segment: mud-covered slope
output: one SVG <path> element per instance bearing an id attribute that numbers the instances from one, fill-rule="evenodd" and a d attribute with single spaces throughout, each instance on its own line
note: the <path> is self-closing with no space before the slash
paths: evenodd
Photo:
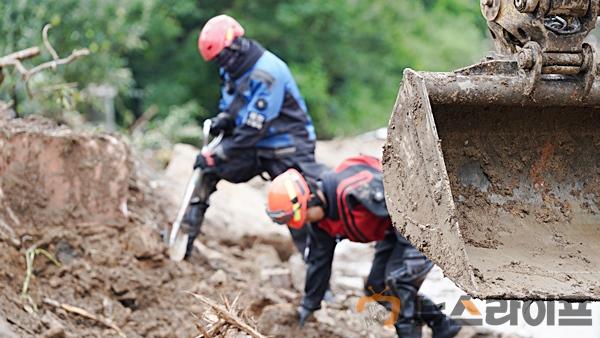
<path id="1" fill-rule="evenodd" d="M 51 328 L 62 327 L 64 332 L 73 336 L 110 336 L 116 334 L 102 325 L 43 305 L 43 299 L 48 298 L 79 307 L 111 319 L 130 336 L 185 335 L 195 331 L 194 324 L 189 321 L 186 306 L 193 305 L 189 298 L 175 290 L 180 281 L 190 275 L 204 273 L 203 267 L 177 266 L 165 260 L 157 229 L 167 219 L 144 181 L 138 176 L 126 146 L 118 139 L 109 135 L 94 135 L 75 133 L 42 120 L 14 120 L 0 123 L 0 188 L 2 192 L 0 206 L 0 260 L 2 267 L 0 274 L 0 313 L 19 336 L 39 336 Z M 33 277 L 29 286 L 30 301 L 20 295 L 26 271 L 25 251 L 33 246 L 45 249 L 56 257 L 62 266 L 56 266 L 39 254 L 34 261 Z M 187 283 L 181 283 L 183 288 L 192 289 L 189 277 Z M 166 314 L 164 308 L 173 309 Z"/>
<path id="2" fill-rule="evenodd" d="M 81 133 L 58 127 L 42 119 L 0 121 L 0 337 L 117 337 L 116 331 L 97 321 L 48 305 L 48 299 L 80 308 L 99 318 L 104 318 L 122 330 L 127 337 L 194 337 L 200 334 L 198 325 L 210 330 L 216 317 L 207 307 L 192 297 L 189 292 L 196 292 L 223 304 L 226 297 L 230 301 L 236 298 L 247 322 L 266 335 L 276 337 L 393 337 L 395 332 L 380 325 L 389 315 L 378 304 L 370 304 L 365 312 L 357 313 L 356 304 L 362 294 L 362 280 L 368 271 L 372 248 L 341 245 L 336 255 L 332 285 L 336 295 L 335 302 L 326 304 L 302 330 L 297 326 L 295 309 L 300 300 L 305 269 L 285 230 L 268 222 L 264 214 L 264 182 L 256 180 L 246 185 L 220 183 L 195 253 L 190 262 L 173 263 L 167 259 L 160 232 L 172 216 L 197 149 L 187 149 L 181 156 L 175 155 L 166 176 L 155 172 L 138 161 L 118 136 Z M 56 266 L 41 254 L 35 258 L 26 298 L 20 295 L 27 270 L 25 254 L 32 247 L 45 249 L 59 260 L 61 266 Z M 224 325 L 213 337 L 246 337 L 240 330 Z M 498 337 L 466 329 L 462 337 Z M 339 155 L 339 146 L 334 142 L 320 148 Z M 381 145 L 375 144 L 368 149 L 378 154 Z"/>
<path id="3" fill-rule="evenodd" d="M 292 286 L 288 260 L 293 251 L 289 238 L 274 233 L 265 238 L 258 236 L 245 236 L 233 241 L 224 234 L 220 237 L 205 234 L 199 242 L 202 252 L 196 252 L 191 262 L 174 263 L 168 260 L 159 233 L 168 221 L 167 211 L 172 212 L 164 182 L 141 164 L 134 161 L 125 144 L 116 136 L 77 133 L 44 120 L 23 120 L 0 121 L 0 331 L 2 336 L 49 337 L 117 336 L 117 332 L 99 322 L 50 306 L 44 301 L 52 300 L 81 308 L 96 316 L 106 318 L 122 330 L 127 337 L 189 337 L 199 335 L 198 325 L 210 328 L 210 314 L 205 306 L 190 296 L 189 292 L 197 292 L 221 302 L 221 296 L 231 300 L 239 295 L 239 303 L 251 325 L 256 325 L 263 333 L 278 336 L 309 336 L 318 337 L 361 336 L 364 331 L 311 321 L 302 332 L 295 324 L 295 307 L 301 294 Z M 56 266 L 41 254 L 35 258 L 27 297 L 20 295 L 26 273 L 25 251 L 34 247 L 45 249 L 57 258 L 61 266 Z M 245 336 L 235 329 L 223 329 L 219 336 Z"/>

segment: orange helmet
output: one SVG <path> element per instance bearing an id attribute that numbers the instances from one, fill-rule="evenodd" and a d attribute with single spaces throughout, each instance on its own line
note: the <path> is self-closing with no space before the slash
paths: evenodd
<path id="1" fill-rule="evenodd" d="M 213 59 L 224 49 L 230 46 L 235 38 L 243 36 L 245 32 L 244 29 L 236 20 L 229 16 L 225 15 L 220 15 L 210 19 L 201 30 L 198 41 L 198 48 L 200 53 L 205 61 L 209 61 Z"/>
<path id="2" fill-rule="evenodd" d="M 268 198 L 267 213 L 272 220 L 279 224 L 286 224 L 292 228 L 299 229 L 304 225 L 307 215 L 307 208 L 311 193 L 308 185 L 304 177 L 296 169 L 290 169 L 275 178 L 268 189 Z"/>

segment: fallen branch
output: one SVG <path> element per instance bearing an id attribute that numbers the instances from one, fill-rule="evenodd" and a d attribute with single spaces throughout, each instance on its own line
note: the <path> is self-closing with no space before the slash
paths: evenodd
<path id="1" fill-rule="evenodd" d="M 22 60 L 31 58 L 36 56 L 40 54 L 40 48 L 38 47 L 31 47 L 26 49 L 9 54 L 0 58 L 0 68 L 1 68 L 8 65 L 12 65 L 12 61 L 15 60 Z"/>
<path id="2" fill-rule="evenodd" d="M 48 298 L 44 298 L 43 302 L 48 305 L 58 308 L 62 309 L 68 312 L 79 315 L 86 318 L 94 320 L 116 331 L 119 336 L 123 338 L 126 338 L 126 336 L 122 330 L 117 326 L 109 320 L 101 316 L 97 316 L 81 308 L 67 304 L 58 302 L 58 301 Z"/>
<path id="3" fill-rule="evenodd" d="M 74 50 L 68 57 L 51 61 L 46 62 L 36 66 L 24 74 L 24 79 L 27 80 L 36 74 L 45 69 L 51 68 L 55 68 L 60 65 L 68 64 L 81 57 L 89 55 L 90 53 L 88 49 L 80 49 L 78 50 Z"/>
<path id="4" fill-rule="evenodd" d="M 235 314 L 230 312 L 231 311 L 216 303 L 212 300 L 199 294 L 191 293 L 191 294 L 202 302 L 211 307 L 221 318 L 245 332 L 255 338 L 266 338 L 266 337 L 250 326 Z"/>
<path id="5" fill-rule="evenodd" d="M 44 45 L 53 58 L 53 60 L 57 60 L 60 59 L 56 51 L 53 47 L 49 41 L 48 36 L 48 32 L 52 25 L 48 24 L 46 24 L 43 29 L 42 32 L 42 36 Z"/>
<path id="6" fill-rule="evenodd" d="M 197 329 L 201 332 L 201 335 L 198 337 L 211 338 L 212 338 L 212 335 L 205 330 L 203 326 L 197 323 L 196 324 Z"/>
<path id="7" fill-rule="evenodd" d="M 13 66 L 24 78 L 28 71 L 23 65 L 19 59 L 13 58 L 15 59 L 2 59 L 0 62 L 0 67 L 2 67 Z"/>
<path id="8" fill-rule="evenodd" d="M 211 338 L 218 335 L 221 328 L 227 324 L 227 321 L 220 319 L 217 323 L 212 326 L 208 331 L 200 330 L 202 333 L 194 338 Z"/>
<path id="9" fill-rule="evenodd" d="M 89 55 L 90 53 L 88 49 L 79 49 L 73 50 L 69 56 L 61 59 L 49 41 L 48 36 L 48 31 L 52 26 L 48 24 L 43 27 L 42 35 L 43 43 L 45 47 L 52 56 L 53 60 L 38 65 L 28 70 L 20 61 L 36 56 L 40 54 L 40 49 L 37 47 L 33 47 L 17 52 L 5 56 L 0 58 L 0 70 L 4 67 L 10 66 L 14 67 L 24 80 L 28 95 L 32 96 L 28 81 L 35 75 L 43 70 L 50 68 L 55 70 L 58 66 L 70 63 L 81 57 Z"/>
<path id="10" fill-rule="evenodd" d="M 214 336 L 213 335 L 217 334 L 219 329 L 226 323 L 225 321 L 219 318 L 217 322 L 213 324 L 213 326 L 207 331 L 203 326 L 198 323 L 196 323 L 196 325 L 197 329 L 202 333 L 194 338 L 211 338 Z M 192 314 L 198 321 L 202 321 L 201 320 L 196 314 L 192 313 Z"/>

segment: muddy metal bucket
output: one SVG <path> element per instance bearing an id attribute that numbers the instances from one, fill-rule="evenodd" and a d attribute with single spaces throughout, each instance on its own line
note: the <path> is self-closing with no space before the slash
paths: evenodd
<path id="1" fill-rule="evenodd" d="M 600 300 L 600 83 L 596 82 L 587 96 L 582 98 L 582 82 L 572 77 L 544 76 L 530 96 L 524 94 L 529 80 L 518 72 L 515 62 L 489 61 L 454 73 L 406 72 L 390 122 L 384 154 L 384 173 L 387 204 L 395 225 L 406 237 L 442 268 L 447 276 L 472 296 L 485 299 L 537 299 Z"/>

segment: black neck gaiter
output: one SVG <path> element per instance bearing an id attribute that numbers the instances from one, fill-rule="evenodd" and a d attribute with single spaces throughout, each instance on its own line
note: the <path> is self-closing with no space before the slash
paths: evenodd
<path id="1" fill-rule="evenodd" d="M 232 45 L 226 48 L 219 54 L 215 60 L 218 66 L 228 73 L 233 80 L 236 80 L 248 71 L 258 60 L 263 54 L 265 50 L 258 42 L 248 39 L 242 37 L 238 37 L 233 41 Z"/>

